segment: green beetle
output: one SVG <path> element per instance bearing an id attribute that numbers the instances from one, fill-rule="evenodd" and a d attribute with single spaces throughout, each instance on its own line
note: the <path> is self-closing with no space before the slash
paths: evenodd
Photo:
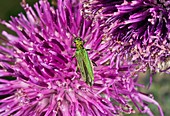
<path id="1" fill-rule="evenodd" d="M 76 49 L 75 56 L 77 60 L 79 71 L 80 69 L 81 75 L 86 83 L 91 86 L 93 85 L 94 77 L 93 69 L 92 68 L 92 64 L 90 60 L 87 52 L 83 45 L 84 45 L 84 43 L 81 38 L 77 37 L 74 39 L 75 46 L 76 44 Z"/>

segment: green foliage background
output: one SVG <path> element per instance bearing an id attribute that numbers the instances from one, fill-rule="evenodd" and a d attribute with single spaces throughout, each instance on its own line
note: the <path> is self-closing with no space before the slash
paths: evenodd
<path id="1" fill-rule="evenodd" d="M 152 85 L 149 90 L 145 88 L 140 90 L 142 91 L 142 92 L 150 94 L 154 94 L 153 95 L 156 101 L 158 101 L 162 108 L 164 112 L 165 116 L 170 116 L 170 75 L 159 73 L 160 74 L 156 74 L 153 78 L 153 82 Z M 24 10 L 23 9 L 20 5 L 21 0 L 0 0 L 0 19 L 2 20 L 6 20 L 6 21 L 10 20 L 10 16 L 17 16 L 18 14 L 18 13 L 22 12 L 25 14 Z M 147 74 L 141 74 L 141 79 L 140 77 L 139 83 L 147 85 L 149 84 L 149 73 L 145 73 Z M 159 113 L 157 107 L 153 105 L 149 104 L 149 107 L 150 105 L 152 111 L 153 111 L 155 116 L 159 116 Z M 2 33 L 3 30 L 5 30 L 11 33 L 15 33 L 9 30 L 9 29 L 2 25 L 0 25 L 0 37 L 2 37 L 4 38 L 1 33 Z M 28 2 L 31 7 L 35 2 L 39 1 L 37 0 L 27 0 L 27 4 Z M 137 114 L 130 114 L 130 116 L 148 116 L 145 114 L 135 113 Z M 129 114 L 124 114 L 125 116 L 129 116 Z M 50 1 L 51 3 L 51 0 Z"/>

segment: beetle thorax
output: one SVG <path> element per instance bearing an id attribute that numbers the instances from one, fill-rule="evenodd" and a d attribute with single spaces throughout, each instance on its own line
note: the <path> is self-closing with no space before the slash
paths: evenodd
<path id="1" fill-rule="evenodd" d="M 76 49 L 79 50 L 84 48 L 83 45 L 83 40 L 82 42 L 81 38 L 78 38 L 74 40 L 74 41 L 76 45 Z"/>

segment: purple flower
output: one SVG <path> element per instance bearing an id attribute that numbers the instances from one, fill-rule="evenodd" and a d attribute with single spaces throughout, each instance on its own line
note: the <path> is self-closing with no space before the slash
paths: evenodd
<path id="1" fill-rule="evenodd" d="M 0 22 L 16 32 L 17 36 L 10 34 L 3 30 L 3 35 L 9 39 L 4 41 L 0 47 L 0 115 L 5 116 L 9 115 L 20 116 L 36 115 L 41 116 L 56 116 L 54 115 L 63 116 L 61 115 L 70 116 L 90 116 L 94 115 L 101 116 L 111 116 L 119 114 L 123 112 L 128 113 L 132 113 L 134 112 L 129 103 L 131 102 L 143 113 L 147 113 L 151 116 L 153 115 L 146 103 L 147 102 L 157 105 L 162 116 L 163 114 L 159 104 L 152 98 L 137 91 L 136 87 L 140 87 L 141 85 L 137 83 L 137 76 L 132 74 L 134 66 L 123 60 L 116 57 L 116 61 L 113 60 L 114 52 L 109 48 L 110 41 L 108 41 L 102 31 L 100 31 L 99 24 L 93 20 L 84 19 L 82 11 L 82 4 L 76 1 L 66 0 L 58 0 L 58 9 L 54 9 L 46 0 L 41 0 L 34 5 L 36 12 L 26 4 L 22 4 L 26 12 L 26 17 L 22 13 L 17 17 L 11 17 L 12 20 L 8 22 L 2 21 Z M 76 60 L 73 56 L 75 52 L 75 49 L 71 48 L 74 36 L 81 37 L 86 42 L 84 48 L 90 49 L 89 54 L 90 59 L 95 62 L 97 66 L 94 66 L 94 78 L 95 78 L 93 86 L 87 85 L 82 79 L 80 72 L 76 70 L 77 65 Z"/>
<path id="2" fill-rule="evenodd" d="M 165 1 L 161 0 L 123 0 L 117 1 L 105 0 L 95 0 L 90 2 L 86 2 L 87 5 L 84 5 L 85 13 L 90 14 L 90 17 L 97 19 L 101 24 L 102 30 L 107 33 L 110 33 L 110 36 L 114 42 L 113 46 L 119 54 L 126 55 L 127 58 L 130 58 L 130 61 L 135 62 L 141 63 L 142 67 L 148 66 L 154 71 L 159 71 L 163 72 L 170 73 L 170 67 L 169 63 L 170 53 L 170 18 L 169 20 L 170 14 L 170 1 L 166 0 Z"/>

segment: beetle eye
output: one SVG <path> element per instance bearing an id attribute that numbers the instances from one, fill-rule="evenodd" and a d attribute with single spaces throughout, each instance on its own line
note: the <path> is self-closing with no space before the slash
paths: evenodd
<path id="1" fill-rule="evenodd" d="M 75 38 L 74 41 L 75 44 L 77 42 L 77 38 Z"/>

